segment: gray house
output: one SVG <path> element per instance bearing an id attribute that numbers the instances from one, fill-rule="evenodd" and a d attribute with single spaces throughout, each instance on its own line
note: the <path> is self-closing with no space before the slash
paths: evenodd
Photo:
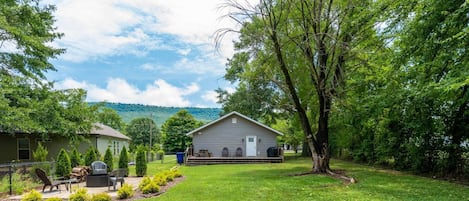
<path id="1" fill-rule="evenodd" d="M 0 156 L 0 163 L 4 163 L 14 161 L 21 161 L 25 162 L 33 160 L 32 153 L 37 147 L 37 146 L 40 141 L 47 149 L 49 153 L 48 156 L 48 160 L 56 157 L 61 148 L 63 148 L 69 151 L 74 147 L 67 138 L 59 136 L 51 136 L 49 140 L 44 141 L 38 136 L 34 134 L 22 133 L 9 134 L 5 133 L 0 133 L 0 149 L 2 153 Z M 115 130 L 108 126 L 101 124 L 94 124 L 95 127 L 91 130 L 90 134 L 86 136 L 86 140 L 78 144 L 76 147 L 80 153 L 84 153 L 90 147 L 94 147 L 104 156 L 106 150 L 109 146 L 113 155 L 117 157 L 124 146 L 128 147 L 130 138 Z"/>
<path id="2" fill-rule="evenodd" d="M 277 136 L 284 134 L 237 112 L 232 112 L 186 134 L 192 137 L 192 147 L 188 150 L 186 163 L 195 163 L 195 161 L 206 161 L 198 164 L 209 164 L 211 160 L 213 163 L 232 163 L 263 162 L 279 162 L 283 161 L 281 149 L 277 148 Z"/>

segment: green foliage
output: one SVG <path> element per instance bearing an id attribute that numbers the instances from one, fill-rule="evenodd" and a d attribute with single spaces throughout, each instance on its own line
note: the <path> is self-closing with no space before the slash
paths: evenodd
<path id="1" fill-rule="evenodd" d="M 142 188 L 142 193 L 145 194 L 155 193 L 159 192 L 159 186 L 152 180 L 150 180 L 148 184 Z"/>
<path id="2" fill-rule="evenodd" d="M 75 193 L 71 194 L 69 197 L 69 201 L 89 201 L 90 199 L 90 194 L 89 196 L 86 188 L 78 188 Z"/>
<path id="3" fill-rule="evenodd" d="M 48 150 L 41 144 L 43 143 L 38 142 L 38 145 L 35 151 L 33 151 L 33 157 L 34 161 L 39 162 L 43 162 L 47 160 Z"/>
<path id="4" fill-rule="evenodd" d="M 144 117 L 140 117 L 132 120 L 127 127 L 126 130 L 127 135 L 132 139 L 131 143 L 132 149 L 133 149 L 138 146 L 142 145 L 143 146 L 150 147 L 150 137 L 152 145 L 160 142 L 160 132 L 157 125 L 156 125 L 152 119 Z"/>
<path id="5" fill-rule="evenodd" d="M 39 192 L 33 189 L 34 190 L 32 190 L 28 193 L 22 196 L 24 197 L 20 200 L 22 201 L 42 201 L 42 194 Z"/>
<path id="6" fill-rule="evenodd" d="M 159 186 L 165 186 L 167 184 L 167 180 L 165 175 L 161 174 L 156 174 L 155 176 L 154 174 L 153 181 Z"/>
<path id="7" fill-rule="evenodd" d="M 103 193 L 94 194 L 91 196 L 91 200 L 89 201 L 112 201 L 112 197 L 107 193 L 105 192 L 101 192 Z"/>
<path id="8" fill-rule="evenodd" d="M 124 146 L 121 151 L 120 155 L 119 156 L 118 168 L 123 168 L 128 169 L 128 161 L 129 163 L 128 153 L 126 147 Z"/>
<path id="9" fill-rule="evenodd" d="M 138 177 L 142 177 L 142 176 L 146 175 L 147 171 L 147 164 L 146 159 L 145 152 L 143 148 L 144 147 L 141 147 L 137 149 L 136 164 L 135 170 L 136 168 L 136 174 Z"/>
<path id="10" fill-rule="evenodd" d="M 13 172 L 11 182 L 12 180 L 12 185 L 11 187 L 13 192 L 17 194 L 21 194 L 26 190 L 31 189 L 35 187 L 39 184 L 31 178 L 31 174 L 24 174 L 23 170 L 18 169 L 17 171 Z M 6 175 L 1 177 L 0 182 L 0 192 L 9 192 L 10 186 L 10 180 L 8 175 Z"/>
<path id="11" fill-rule="evenodd" d="M 76 148 L 73 148 L 70 154 L 71 168 L 76 167 L 80 165 L 81 163 L 81 158 L 80 154 L 77 150 Z"/>
<path id="12" fill-rule="evenodd" d="M 127 199 L 133 197 L 134 193 L 133 189 L 131 185 L 127 183 L 125 183 L 122 187 L 118 189 L 117 194 L 119 199 Z"/>
<path id="13" fill-rule="evenodd" d="M 107 171 L 110 172 L 113 170 L 113 156 L 111 151 L 109 147 L 106 150 L 104 158 L 104 161 L 103 162 L 107 164 Z"/>
<path id="14" fill-rule="evenodd" d="M 93 147 L 89 147 L 85 155 L 84 161 L 86 166 L 90 166 L 92 162 L 96 161 L 99 158 L 97 158 L 95 149 Z"/>
<path id="15" fill-rule="evenodd" d="M 164 150 L 160 149 L 162 150 L 158 150 L 157 153 L 157 160 L 162 160 L 163 159 L 165 154 Z"/>
<path id="16" fill-rule="evenodd" d="M 185 151 L 185 148 L 190 145 L 192 141 L 190 137 L 185 134 L 201 126 L 202 122 L 196 120 L 189 112 L 185 110 L 181 110 L 168 119 L 162 126 L 163 144 L 167 152 Z"/>
<path id="17" fill-rule="evenodd" d="M 98 121 L 103 124 L 111 127 L 122 132 L 123 131 L 125 130 L 125 123 L 119 115 L 114 109 L 106 107 L 102 108 L 101 108 L 98 114 Z"/>
<path id="18" fill-rule="evenodd" d="M 134 119 L 142 117 L 148 117 L 152 116 L 152 120 L 155 121 L 155 125 L 162 125 L 167 119 L 175 114 L 179 111 L 184 109 L 190 112 L 196 119 L 200 121 L 207 122 L 214 120 L 218 118 L 221 111 L 219 108 L 197 108 L 191 107 L 187 108 L 173 107 L 166 107 L 146 105 L 136 104 L 110 103 L 104 103 L 104 107 L 110 108 L 116 111 L 122 118 L 125 122 L 130 123 Z M 99 104 L 101 103 L 90 103 L 92 105 Z"/>
<path id="19" fill-rule="evenodd" d="M 141 190 L 150 183 L 152 179 L 150 177 L 144 176 L 146 177 L 143 177 L 141 181 L 139 183 L 138 188 Z"/>
<path id="20" fill-rule="evenodd" d="M 59 153 L 57 157 L 56 171 L 56 175 L 62 177 L 69 177 L 69 175 L 71 172 L 71 164 L 70 159 L 66 151 L 62 148 Z"/>

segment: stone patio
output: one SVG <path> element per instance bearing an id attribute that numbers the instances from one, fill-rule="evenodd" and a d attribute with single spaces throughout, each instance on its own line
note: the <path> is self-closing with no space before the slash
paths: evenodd
<path id="1" fill-rule="evenodd" d="M 42 187 L 41 185 L 41 190 L 37 190 L 42 193 L 43 197 L 43 199 L 51 198 L 52 197 L 56 197 L 64 199 L 68 199 L 70 195 L 74 193 L 78 188 L 86 188 L 88 192 L 88 194 L 95 194 L 104 192 L 108 193 L 114 200 L 117 196 L 117 191 L 120 187 L 120 183 L 119 182 L 116 186 L 116 190 L 113 190 L 113 189 L 112 185 L 108 191 L 108 187 L 86 187 L 86 182 L 82 182 L 80 183 L 73 183 L 72 182 L 70 191 L 66 191 L 65 185 L 60 185 L 58 191 L 55 187 L 52 191 L 47 190 L 50 188 L 46 188 L 45 192 L 42 192 Z M 126 177 L 125 179 L 125 183 L 132 185 L 135 191 L 138 187 L 138 185 L 142 178 L 143 177 Z M 11 196 L 6 198 L 5 200 L 11 200 L 9 201 L 17 200 L 21 200 L 22 196 L 23 195 L 17 195 L 15 196 Z"/>

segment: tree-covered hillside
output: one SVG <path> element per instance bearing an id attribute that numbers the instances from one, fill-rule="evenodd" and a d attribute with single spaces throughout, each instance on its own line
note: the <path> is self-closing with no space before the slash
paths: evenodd
<path id="1" fill-rule="evenodd" d="M 126 123 L 129 123 L 132 119 L 140 117 L 150 117 L 155 121 L 158 126 L 160 126 L 171 116 L 175 114 L 182 109 L 186 110 L 198 120 L 204 122 L 208 122 L 214 120 L 218 118 L 221 111 L 221 108 L 211 108 L 179 107 L 166 107 L 135 104 L 111 103 L 105 103 L 104 107 L 110 108 L 116 110 L 118 113 Z M 97 103 L 90 103 L 91 105 Z"/>

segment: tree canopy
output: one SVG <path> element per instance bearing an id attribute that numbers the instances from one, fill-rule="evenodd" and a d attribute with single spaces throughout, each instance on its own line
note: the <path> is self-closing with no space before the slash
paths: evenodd
<path id="1" fill-rule="evenodd" d="M 186 135 L 186 134 L 195 129 L 199 127 L 204 123 L 198 121 L 186 110 L 181 110 L 172 116 L 163 124 L 161 129 L 163 141 L 163 145 L 164 149 L 168 152 L 184 151 L 192 142 L 190 137 Z"/>

